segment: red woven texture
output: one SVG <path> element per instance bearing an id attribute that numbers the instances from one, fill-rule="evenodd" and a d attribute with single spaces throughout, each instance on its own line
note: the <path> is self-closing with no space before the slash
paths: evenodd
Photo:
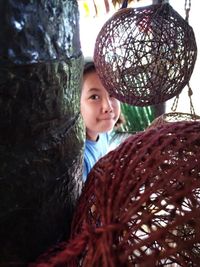
<path id="1" fill-rule="evenodd" d="M 143 106 L 157 104 L 165 101 L 179 94 L 190 79 L 193 70 L 197 55 L 197 48 L 193 30 L 183 18 L 168 4 L 162 4 L 136 8 L 131 8 L 123 9 L 118 12 L 105 23 L 98 35 L 96 41 L 94 55 L 94 60 L 97 70 L 102 82 L 108 91 L 122 102 L 138 106 Z"/>
<path id="2" fill-rule="evenodd" d="M 157 127 L 163 124 L 174 122 L 187 121 L 199 121 L 200 123 L 200 116 L 199 116 L 195 114 L 186 113 L 178 112 L 172 112 L 170 113 L 165 113 L 153 120 L 151 124 L 150 124 L 148 128 Z"/>
<path id="3" fill-rule="evenodd" d="M 199 266 L 200 258 L 200 122 L 182 122 L 165 124 L 134 135 L 129 138 L 116 149 L 101 159 L 94 167 L 90 174 L 78 203 L 72 226 L 72 237 L 73 241 L 66 246 L 53 259 L 49 258 L 49 264 L 39 266 L 104 267 L 126 267 L 133 266 L 141 267 L 170 266 Z M 77 248 L 71 245 L 76 244 Z"/>

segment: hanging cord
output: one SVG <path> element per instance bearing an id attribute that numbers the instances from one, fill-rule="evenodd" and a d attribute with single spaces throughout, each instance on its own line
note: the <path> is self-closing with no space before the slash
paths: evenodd
<path id="1" fill-rule="evenodd" d="M 95 2 L 95 0 L 93 0 L 93 4 L 95 11 L 95 16 L 93 17 L 97 17 L 98 15 L 98 11 L 97 6 Z"/>
<path id="2" fill-rule="evenodd" d="M 179 95 L 178 94 L 175 98 L 171 108 L 171 111 L 175 112 L 177 108 L 179 99 Z"/>
<path id="3" fill-rule="evenodd" d="M 193 92 L 190 86 L 189 81 L 187 85 L 188 87 L 188 95 L 190 102 L 190 113 L 193 114 L 191 115 L 195 117 L 196 115 L 194 107 L 192 100 L 192 98 Z"/>
<path id="4" fill-rule="evenodd" d="M 187 85 L 188 89 L 188 95 L 190 102 L 190 111 L 191 115 L 195 118 L 196 115 L 194 107 L 192 100 L 193 91 L 192 90 L 190 86 L 189 81 Z M 186 22 L 189 22 L 189 15 L 191 8 L 191 0 L 185 0 L 185 18 Z"/>
<path id="5" fill-rule="evenodd" d="M 127 8 L 128 4 L 128 0 L 124 0 L 120 9 Z"/>
<path id="6" fill-rule="evenodd" d="M 189 21 L 189 15 L 191 8 L 191 0 L 185 0 L 185 19 L 188 23 Z"/>
<path id="7" fill-rule="evenodd" d="M 193 92 L 191 87 L 190 86 L 189 81 L 187 85 L 188 89 L 188 95 L 190 103 L 190 113 L 194 120 L 196 118 L 196 114 L 192 99 Z M 178 94 L 175 98 L 171 108 L 171 111 L 174 112 L 177 110 L 178 103 L 179 99 L 179 95 Z"/>
<path id="8" fill-rule="evenodd" d="M 104 0 L 105 7 L 106 11 L 106 13 L 109 13 L 110 9 L 109 1 L 108 0 Z"/>
<path id="9" fill-rule="evenodd" d="M 187 83 L 188 91 L 188 95 L 190 103 L 190 112 L 193 117 L 197 116 L 196 115 L 194 107 L 192 100 L 193 91 L 192 90 L 190 86 L 189 82 Z M 189 15 L 191 8 L 191 0 L 185 0 L 185 19 L 187 23 L 189 20 Z M 179 98 L 179 94 L 177 97 L 176 95 L 174 102 L 173 102 L 171 110 L 174 111 L 176 111 L 178 104 Z"/>

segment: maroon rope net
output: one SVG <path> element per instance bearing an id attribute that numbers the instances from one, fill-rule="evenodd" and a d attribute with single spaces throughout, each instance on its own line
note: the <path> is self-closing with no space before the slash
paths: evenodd
<path id="1" fill-rule="evenodd" d="M 112 267 L 121 266 L 125 267 L 134 266 L 140 267 L 171 266 L 199 266 L 200 258 L 200 123 L 196 121 L 188 122 L 182 122 L 170 123 L 146 130 L 128 138 L 124 143 L 101 159 L 94 167 L 90 174 L 78 203 L 72 226 L 72 241 L 57 250 L 53 250 L 55 255 L 47 254 L 48 262 L 37 266 L 53 266 Z"/>
<path id="2" fill-rule="evenodd" d="M 165 113 L 158 117 L 153 120 L 151 124 L 150 124 L 148 128 L 156 127 L 163 124 L 168 123 L 182 121 L 199 121 L 200 123 L 200 116 L 199 116 L 195 114 L 189 113 L 175 112 L 171 112 L 169 113 Z"/>
<path id="3" fill-rule="evenodd" d="M 165 101 L 179 94 L 188 82 L 192 74 L 197 55 L 197 48 L 193 30 L 183 18 L 168 4 L 162 4 L 136 8 L 129 8 L 123 9 L 118 12 L 105 23 L 98 35 L 96 41 L 94 55 L 94 60 L 97 71 L 106 89 L 114 96 L 122 102 L 138 106 L 143 106 L 157 104 Z"/>

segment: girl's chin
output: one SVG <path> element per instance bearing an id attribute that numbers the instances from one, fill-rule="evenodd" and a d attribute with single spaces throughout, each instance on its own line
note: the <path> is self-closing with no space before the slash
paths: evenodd
<path id="1" fill-rule="evenodd" d="M 109 132 L 110 131 L 114 128 L 115 124 L 115 120 L 103 120 L 105 121 L 101 121 L 95 124 L 95 126 L 93 123 L 93 131 L 101 133 L 105 132 Z"/>

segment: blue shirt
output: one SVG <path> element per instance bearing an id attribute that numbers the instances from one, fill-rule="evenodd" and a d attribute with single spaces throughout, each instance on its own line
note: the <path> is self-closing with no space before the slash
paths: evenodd
<path id="1" fill-rule="evenodd" d="M 85 144 L 84 157 L 83 177 L 83 179 L 84 183 L 85 182 L 88 174 L 96 162 L 108 152 L 109 146 L 109 134 L 107 133 L 100 133 L 97 141 L 86 140 Z"/>

